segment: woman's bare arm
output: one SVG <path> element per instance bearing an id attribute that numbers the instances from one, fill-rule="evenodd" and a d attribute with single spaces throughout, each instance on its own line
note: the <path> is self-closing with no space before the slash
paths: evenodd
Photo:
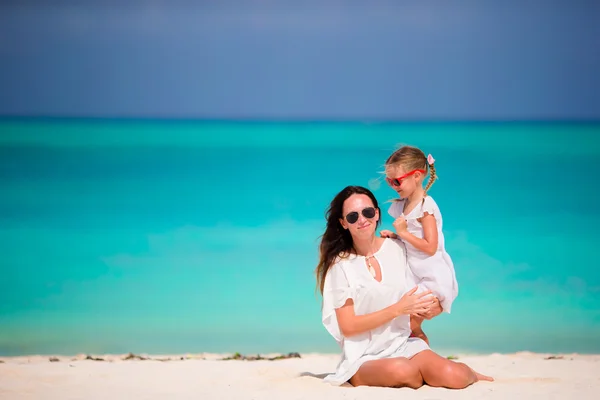
<path id="1" fill-rule="evenodd" d="M 381 310 L 372 313 L 361 315 L 355 315 L 354 304 L 353 299 L 348 299 L 343 306 L 335 310 L 337 319 L 341 333 L 346 337 L 351 337 L 369 331 L 389 322 L 400 315 L 407 315 L 421 313 L 427 313 L 430 307 L 433 303 L 433 299 L 428 295 L 432 292 L 424 292 L 419 294 L 415 294 L 417 288 L 415 287 L 408 292 L 396 303 Z"/>

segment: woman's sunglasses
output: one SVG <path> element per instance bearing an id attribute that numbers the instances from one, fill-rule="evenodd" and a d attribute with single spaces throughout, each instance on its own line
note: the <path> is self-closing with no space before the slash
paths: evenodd
<path id="1" fill-rule="evenodd" d="M 416 173 L 417 172 L 425 173 L 426 171 L 422 169 L 415 169 L 405 174 L 400 177 L 391 179 L 390 178 L 386 178 L 387 183 L 391 186 L 399 186 L 402 184 L 402 180 Z"/>
<path id="2" fill-rule="evenodd" d="M 357 222 L 359 218 L 359 213 L 356 211 L 355 211 L 348 213 L 345 217 L 346 221 L 350 224 L 353 224 Z M 376 213 L 376 209 L 373 207 L 366 207 L 368 208 L 364 208 L 361 212 L 364 217 L 368 219 L 375 217 Z"/>

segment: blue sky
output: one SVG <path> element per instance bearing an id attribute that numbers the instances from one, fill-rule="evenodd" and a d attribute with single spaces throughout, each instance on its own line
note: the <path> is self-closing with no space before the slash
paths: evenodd
<path id="1" fill-rule="evenodd" d="M 569 1 L 402 1 L 267 1 L 151 1 L 95 2 L 87 1 L 3 1 L 0 7 L 0 115 L 280 119 L 495 120 L 534 119 L 600 119 L 600 2 L 579 0 Z"/>

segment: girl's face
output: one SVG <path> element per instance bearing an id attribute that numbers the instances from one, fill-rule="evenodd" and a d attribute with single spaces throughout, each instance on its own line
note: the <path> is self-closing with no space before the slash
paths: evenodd
<path id="1" fill-rule="evenodd" d="M 399 197 L 404 199 L 410 196 L 417 189 L 418 185 L 421 185 L 421 179 L 424 175 L 422 170 L 415 170 L 407 171 L 400 165 L 392 166 L 386 167 L 386 180 L 392 189 L 398 193 Z"/>

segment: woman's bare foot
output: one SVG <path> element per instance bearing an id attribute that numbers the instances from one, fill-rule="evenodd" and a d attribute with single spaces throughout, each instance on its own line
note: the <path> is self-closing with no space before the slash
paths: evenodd
<path id="1" fill-rule="evenodd" d="M 473 370 L 474 375 L 475 374 L 477 381 L 494 381 L 494 378 L 492 377 L 481 374 Z"/>

